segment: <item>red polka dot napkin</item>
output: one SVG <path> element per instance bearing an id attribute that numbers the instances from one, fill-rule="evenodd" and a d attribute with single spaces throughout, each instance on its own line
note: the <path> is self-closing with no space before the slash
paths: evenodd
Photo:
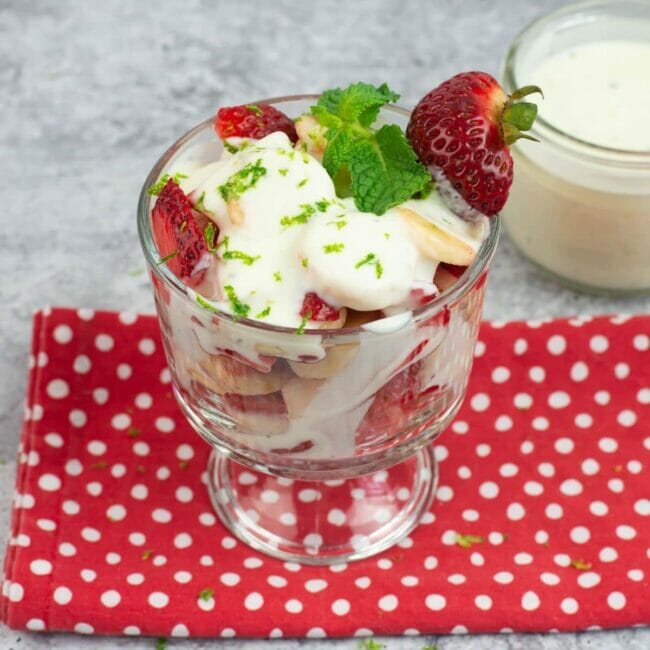
<path id="1" fill-rule="evenodd" d="M 26 418 L 20 451 L 11 536 L 6 556 L 0 604 L 2 618 L 15 629 L 185 636 L 319 636 L 524 630 L 574 630 L 650 623 L 649 577 L 650 317 L 585 318 L 534 323 L 484 324 L 476 350 L 476 362 L 464 408 L 436 447 L 441 476 L 435 504 L 413 535 L 380 557 L 330 568 L 303 567 L 261 556 L 232 538 L 214 517 L 204 485 L 208 448 L 184 421 L 173 399 L 154 317 L 59 309 L 36 313 Z"/>

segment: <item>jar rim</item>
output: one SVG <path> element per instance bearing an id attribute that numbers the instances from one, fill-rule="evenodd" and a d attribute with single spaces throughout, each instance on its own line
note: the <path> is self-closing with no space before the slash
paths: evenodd
<path id="1" fill-rule="evenodd" d="M 169 162 L 180 149 L 203 131 L 212 129 L 214 118 L 210 117 L 186 132 L 162 154 L 146 177 L 139 196 L 137 211 L 137 224 L 140 243 L 150 270 L 171 290 L 183 299 L 195 304 L 186 291 L 187 287 L 166 265 L 160 262 L 151 227 L 150 208 L 152 197 L 147 191 L 150 186 L 156 182 Z M 413 320 L 416 324 L 442 311 L 459 300 L 475 286 L 487 268 L 494 254 L 501 233 L 501 219 L 499 214 L 489 219 L 490 225 L 488 235 L 480 247 L 473 261 L 450 289 L 444 292 L 425 305 L 412 311 Z M 239 326 L 276 333 L 285 333 L 295 335 L 295 328 L 270 324 L 250 319 L 236 317 L 224 311 L 218 310 L 215 314 Z M 336 337 L 347 336 L 357 333 L 378 334 L 358 326 L 357 328 L 342 328 L 335 330 L 305 329 L 304 335 Z M 251 103 L 276 105 L 285 103 L 309 100 L 316 101 L 320 95 L 312 94 L 302 94 L 258 100 Z M 408 118 L 410 111 L 395 105 L 389 105 L 382 109 Z"/>
<path id="2" fill-rule="evenodd" d="M 638 7 L 647 12 L 648 21 L 650 24 L 650 2 L 646 0 L 581 0 L 555 10 L 532 21 L 518 33 L 512 42 L 505 56 L 502 67 L 502 76 L 506 92 L 512 92 L 523 84 L 517 80 L 515 72 L 516 62 L 522 45 L 531 43 L 537 35 L 548 31 L 548 28 L 558 21 L 587 11 L 591 9 L 613 7 L 619 8 L 626 5 Z M 650 151 L 622 149 L 597 144 L 580 138 L 557 127 L 539 115 L 529 133 L 533 135 L 541 135 L 545 141 L 550 141 L 569 152 L 588 158 L 595 162 L 603 162 L 623 167 L 643 167 L 650 164 Z"/>

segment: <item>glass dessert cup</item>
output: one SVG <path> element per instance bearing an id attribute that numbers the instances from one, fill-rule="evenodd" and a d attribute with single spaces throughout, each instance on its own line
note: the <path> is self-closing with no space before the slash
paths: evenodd
<path id="1" fill-rule="evenodd" d="M 160 261 L 150 227 L 151 198 L 146 191 L 176 159 L 189 151 L 216 160 L 221 147 L 208 120 L 187 133 L 160 158 L 147 178 L 139 200 L 138 228 L 150 272 L 162 337 L 177 400 L 189 423 L 212 448 L 208 470 L 208 491 L 214 507 L 227 529 L 250 546 L 276 558 L 310 564 L 331 564 L 369 557 L 403 540 L 430 507 L 438 479 L 431 443 L 448 425 L 461 405 L 467 387 L 480 320 L 487 273 L 499 236 L 500 217 L 491 219 L 489 234 L 471 265 L 448 290 L 414 313 L 399 314 L 361 326 L 349 321 L 344 329 L 297 330 L 231 316 L 200 306 L 185 285 Z M 261 101 L 274 105 L 295 117 L 315 102 L 317 96 L 299 96 Z M 382 112 L 391 122 L 405 126 L 409 112 L 391 106 Z"/>

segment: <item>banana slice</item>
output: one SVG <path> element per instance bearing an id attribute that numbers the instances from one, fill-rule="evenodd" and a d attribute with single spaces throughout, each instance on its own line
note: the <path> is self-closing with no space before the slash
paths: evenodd
<path id="1" fill-rule="evenodd" d="M 324 381 L 317 379 L 305 379 L 294 377 L 285 384 L 282 389 L 282 393 L 287 409 L 290 418 L 292 419 L 301 416 L 318 391 Z"/>
<path id="2" fill-rule="evenodd" d="M 295 123 L 296 131 L 299 137 L 296 148 L 304 150 L 309 154 L 321 162 L 327 143 L 325 135 L 327 129 L 321 125 L 313 116 L 305 114 L 299 117 Z"/>
<path id="3" fill-rule="evenodd" d="M 209 388 L 218 394 L 234 393 L 245 396 L 256 395 L 263 395 L 279 391 L 286 382 L 291 378 L 292 374 L 282 362 L 277 362 L 269 373 L 263 373 L 255 370 L 234 359 L 224 355 L 207 355 L 200 363 L 201 368 L 210 380 Z"/>
<path id="4" fill-rule="evenodd" d="M 293 361 L 288 361 L 289 366 L 298 377 L 309 379 L 327 379 L 337 374 L 351 362 L 355 357 L 358 351 L 358 344 L 354 343 L 348 344 L 340 344 L 328 349 L 324 358 L 318 362 L 312 363 L 305 363 Z"/>
<path id="5" fill-rule="evenodd" d="M 475 255 L 475 250 L 467 243 L 450 232 L 443 229 L 409 208 L 398 207 L 394 208 L 402 218 L 408 229 L 411 239 L 423 255 L 431 259 L 465 267 L 471 263 Z"/>
<path id="6" fill-rule="evenodd" d="M 309 329 L 341 329 L 346 321 L 347 315 L 347 308 L 341 307 L 339 310 L 339 318 L 335 320 L 325 321 L 319 321 L 311 320 L 307 323 L 306 328 Z"/>
<path id="7" fill-rule="evenodd" d="M 228 216 L 231 222 L 235 226 L 240 226 L 244 221 L 244 213 L 238 201 L 234 200 L 229 200 L 227 206 Z"/>

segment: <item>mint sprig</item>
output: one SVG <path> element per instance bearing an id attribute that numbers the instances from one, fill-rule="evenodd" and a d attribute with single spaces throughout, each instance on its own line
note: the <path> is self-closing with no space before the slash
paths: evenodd
<path id="1" fill-rule="evenodd" d="M 370 127 L 376 120 L 382 106 L 399 98 L 385 83 L 377 87 L 363 83 L 355 83 L 342 90 L 338 88 L 325 91 L 311 111 L 321 125 L 327 128 L 326 136 L 327 142 L 322 163 L 334 181 L 339 196 L 353 195 L 358 210 L 379 214 L 423 191 L 431 181 L 431 175 L 417 157 L 401 129 L 396 125 L 385 125 L 376 131 Z"/>

